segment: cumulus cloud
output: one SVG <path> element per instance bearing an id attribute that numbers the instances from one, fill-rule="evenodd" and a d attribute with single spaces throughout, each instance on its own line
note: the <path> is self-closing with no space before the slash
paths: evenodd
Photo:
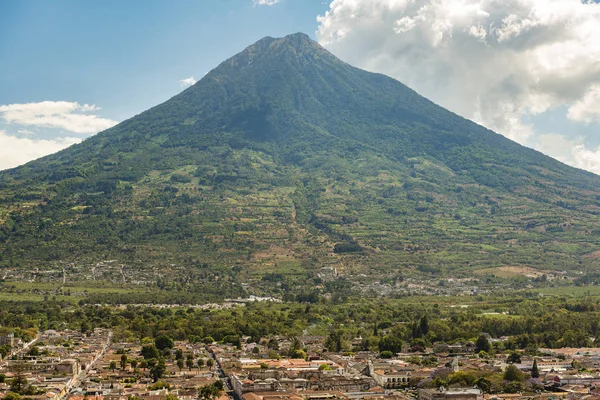
<path id="1" fill-rule="evenodd" d="M 260 5 L 271 6 L 276 4 L 280 2 L 280 0 L 253 0 L 253 3 L 256 7 L 256 5 Z"/>
<path id="2" fill-rule="evenodd" d="M 17 137 L 11 135 L 4 131 L 0 130 L 0 170 L 6 169 L 18 166 L 35 159 L 61 150 L 73 144 L 81 142 L 81 138 L 65 137 L 48 140 Z"/>
<path id="3" fill-rule="evenodd" d="M 539 149 L 549 155 L 559 160 L 579 168 L 600 174 L 600 146 L 595 149 L 588 149 L 584 144 L 584 137 L 578 137 L 574 139 L 569 139 L 563 135 L 555 134 L 542 134 L 539 138 L 538 145 Z"/>
<path id="4" fill-rule="evenodd" d="M 85 104 L 82 105 L 76 102 L 58 101 L 44 101 L 35 103 L 0 105 L 0 117 L 6 122 L 10 124 L 15 124 L 23 126 L 33 126 L 47 128 L 56 128 L 79 134 L 85 134 L 96 133 L 114 126 L 118 122 L 108 119 L 99 117 L 92 113 L 99 110 L 98 106 Z"/>
<path id="5" fill-rule="evenodd" d="M 319 25 L 317 35 L 319 42 L 344 60 L 368 70 L 381 72 L 394 77 L 446 108 L 482 124 L 520 143 L 531 145 L 538 143 L 535 126 L 523 122 L 525 116 L 537 115 L 567 105 L 569 120 L 588 123 L 600 121 L 600 9 L 600 4 L 578 0 L 333 0 L 326 14 L 318 17 Z M 583 153 L 595 170 L 595 151 L 587 150 L 582 143 L 578 149 L 593 154 Z M 575 162 L 571 154 L 568 162 Z"/>
<path id="6" fill-rule="evenodd" d="M 188 87 L 193 85 L 198 81 L 192 76 L 190 77 L 185 79 L 180 80 L 179 82 L 182 88 L 183 87 Z"/>
<path id="7" fill-rule="evenodd" d="M 592 86 L 585 94 L 585 95 L 570 107 L 567 114 L 568 118 L 574 121 L 586 123 L 600 122 L 600 84 Z"/>

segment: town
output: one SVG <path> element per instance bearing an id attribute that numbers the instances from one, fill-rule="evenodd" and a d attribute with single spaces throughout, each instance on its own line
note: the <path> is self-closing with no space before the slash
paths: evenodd
<path id="1" fill-rule="evenodd" d="M 254 340 L 250 337 L 227 337 L 216 343 L 210 336 L 194 342 L 175 340 L 165 335 L 150 339 L 116 340 L 110 328 L 38 332 L 28 343 L 10 333 L 0 337 L 0 347 L 6 350 L 0 365 L 0 399 L 56 400 L 209 399 L 266 400 L 291 399 L 465 399 L 520 399 L 595 398 L 600 395 L 600 349 L 582 348 L 538 349 L 539 356 L 529 356 L 521 352 L 495 352 L 493 356 L 484 351 L 495 348 L 509 337 L 493 338 L 483 333 L 475 342 L 449 344 L 436 342 L 432 347 L 416 349 L 404 345 L 400 352 L 331 352 L 324 350 L 327 338 L 323 336 L 282 337 L 276 336 Z"/>

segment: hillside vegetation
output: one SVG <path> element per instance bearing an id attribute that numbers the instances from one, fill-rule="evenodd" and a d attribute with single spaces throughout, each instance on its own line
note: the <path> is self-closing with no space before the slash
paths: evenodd
<path id="1" fill-rule="evenodd" d="M 600 267 L 600 177 L 565 165 L 447 111 L 389 77 L 360 70 L 341 61 L 301 33 L 279 39 L 265 38 L 213 69 L 200 82 L 170 100 L 63 151 L 0 174 L 0 266 L 25 268 L 46 267 L 62 262 L 92 263 L 114 259 L 140 269 L 174 264 L 192 269 L 245 266 L 251 275 L 261 276 L 276 272 L 302 275 L 328 265 L 354 273 L 463 275 L 486 268 L 513 267 L 590 272 Z"/>

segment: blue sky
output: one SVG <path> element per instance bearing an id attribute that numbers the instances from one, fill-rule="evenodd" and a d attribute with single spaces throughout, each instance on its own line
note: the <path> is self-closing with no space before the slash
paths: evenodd
<path id="1" fill-rule="evenodd" d="M 0 104 L 25 103 L 53 100 L 63 100 L 97 105 L 102 108 L 98 115 L 120 121 L 161 102 L 181 91 L 179 80 L 193 76 L 198 79 L 221 62 L 264 36 L 280 36 L 299 31 L 305 32 L 314 38 L 317 25 L 316 16 L 328 8 L 319 0 L 287 0 L 273 6 L 253 5 L 252 0 L 187 0 L 167 1 L 161 0 L 41 1 L 7 0 L 0 3 L 0 62 L 3 72 L 0 76 Z"/>
<path id="2" fill-rule="evenodd" d="M 220 63 L 264 36 L 279 37 L 303 31 L 342 59 L 361 68 L 390 75 L 444 107 L 484 125 L 524 145 L 531 147 L 577 167 L 600 173 L 600 4 L 578 0 L 176 0 L 143 0 L 63 1 L 3 0 L 0 9 L 0 169 L 12 167 L 66 147 L 164 101 L 183 90 L 182 80 L 198 79 Z"/>

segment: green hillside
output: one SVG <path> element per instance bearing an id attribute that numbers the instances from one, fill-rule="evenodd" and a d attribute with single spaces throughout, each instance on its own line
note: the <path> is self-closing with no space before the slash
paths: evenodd
<path id="1" fill-rule="evenodd" d="M 63 151 L 0 174 L 0 266 L 25 268 L 48 267 L 60 261 L 90 263 L 114 259 L 140 269 L 172 264 L 193 270 L 239 266 L 256 276 L 281 272 L 301 275 L 328 265 L 349 272 L 398 275 L 413 273 L 468 276 L 475 270 L 508 266 L 524 266 L 538 269 L 594 272 L 600 265 L 600 177 L 565 165 L 443 109 L 390 77 L 361 70 L 346 64 L 301 33 L 279 39 L 265 38 L 218 66 L 195 85 L 162 104 Z"/>

